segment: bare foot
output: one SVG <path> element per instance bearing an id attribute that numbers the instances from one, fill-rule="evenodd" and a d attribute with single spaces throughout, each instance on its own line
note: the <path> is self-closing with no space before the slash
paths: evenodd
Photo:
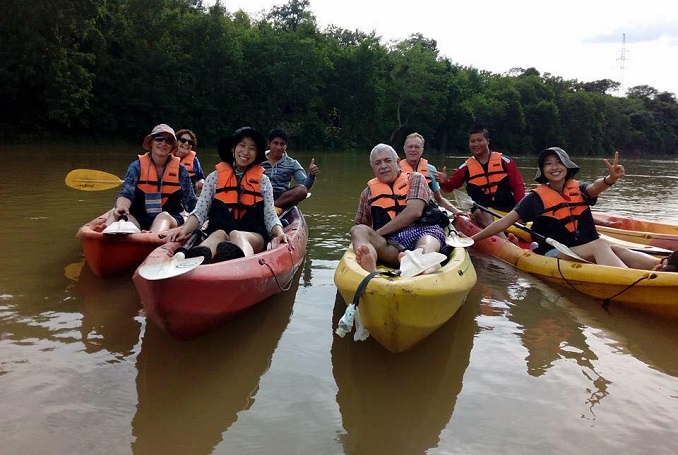
<path id="1" fill-rule="evenodd" d="M 516 245 L 520 244 L 519 243 L 519 239 L 512 233 L 508 233 L 507 235 L 507 239 L 512 243 Z"/>
<path id="2" fill-rule="evenodd" d="M 376 262 L 377 258 L 376 252 L 372 246 L 366 244 L 362 244 L 355 251 L 356 257 L 356 261 L 360 264 L 362 268 L 369 272 L 373 272 L 377 270 Z"/>

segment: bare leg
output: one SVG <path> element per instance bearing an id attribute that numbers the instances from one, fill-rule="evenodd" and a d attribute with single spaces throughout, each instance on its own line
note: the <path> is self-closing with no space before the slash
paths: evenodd
<path id="1" fill-rule="evenodd" d="M 627 248 L 615 245 L 611 245 L 612 250 L 628 267 L 633 268 L 647 270 L 652 270 L 660 264 L 660 258 L 656 258 L 648 254 L 636 251 L 633 251 Z"/>
<path id="2" fill-rule="evenodd" d="M 422 248 L 424 254 L 434 252 L 439 252 L 441 248 L 439 241 L 435 237 L 428 235 L 424 235 L 418 240 L 416 244 L 416 248 Z M 441 269 L 441 264 L 439 263 L 425 270 L 422 274 L 426 274 L 433 273 Z M 401 256 L 398 257 L 401 258 Z"/>
<path id="3" fill-rule="evenodd" d="M 251 256 L 263 250 L 264 246 L 264 240 L 260 234 L 244 231 L 237 231 L 235 230 L 231 232 L 228 240 L 237 245 L 244 253 L 245 257 Z"/>
<path id="4" fill-rule="evenodd" d="M 370 247 L 374 250 L 376 261 L 380 261 L 393 266 L 398 265 L 398 250 L 393 246 L 387 243 L 385 239 L 374 231 L 371 227 L 364 225 L 355 225 L 350 230 L 352 245 L 358 260 L 358 251 L 366 251 L 360 247 L 366 245 Z M 359 259 L 359 263 L 363 265 Z"/>
<path id="5" fill-rule="evenodd" d="M 589 260 L 591 260 L 597 264 L 624 268 L 628 268 L 626 264 L 618 257 L 612 249 L 610 244 L 603 237 L 582 245 L 572 247 L 571 250 L 583 258 Z M 572 259 L 560 253 L 558 257 Z"/>
<path id="6" fill-rule="evenodd" d="M 154 219 L 150 229 L 151 232 L 159 232 L 174 228 L 178 226 L 177 220 L 171 215 L 167 212 L 163 211 L 157 215 Z"/>
<path id="7" fill-rule="evenodd" d="M 282 193 L 274 202 L 274 206 L 284 209 L 291 207 L 306 199 L 308 192 L 307 188 L 303 185 L 298 185 Z"/>

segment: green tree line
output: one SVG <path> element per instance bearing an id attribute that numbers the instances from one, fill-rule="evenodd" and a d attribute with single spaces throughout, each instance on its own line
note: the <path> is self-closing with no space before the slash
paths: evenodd
<path id="1" fill-rule="evenodd" d="M 7 141 L 29 136 L 90 135 L 139 139 L 157 122 L 195 130 L 203 145 L 212 145 L 220 137 L 245 124 L 266 130 L 278 125 L 288 129 L 294 147 L 336 149 L 371 147 L 378 142 L 401 143 L 405 134 L 415 130 L 426 136 L 428 148 L 443 151 L 467 151 L 467 128 L 480 121 L 491 131 L 493 147 L 511 154 L 531 153 L 557 144 L 575 155 L 608 155 L 615 149 L 629 156 L 678 154 L 678 107 L 675 94 L 644 86 L 631 87 L 623 97 L 611 96 L 620 86 L 610 79 L 588 82 L 569 80 L 531 68 L 516 68 L 503 75 L 462 66 L 439 54 L 436 41 L 417 33 L 400 42 L 384 43 L 377 34 L 331 26 L 321 31 L 307 0 L 292 0 L 254 18 L 242 11 L 229 11 L 225 1 L 207 7 L 201 0 L 4 0 L 0 24 L 0 103 L 0 136 Z"/>

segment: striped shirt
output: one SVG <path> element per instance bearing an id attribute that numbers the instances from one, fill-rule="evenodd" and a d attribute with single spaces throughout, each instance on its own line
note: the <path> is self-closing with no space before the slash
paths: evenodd
<path id="1" fill-rule="evenodd" d="M 269 178 L 273 187 L 274 200 L 279 198 L 281 194 L 288 190 L 293 177 L 297 183 L 304 185 L 309 191 L 315 180 L 315 176 L 306 174 L 305 170 L 297 160 L 292 158 L 285 152 L 280 160 L 273 165 L 267 161 L 262 162 L 261 165 L 265 169 L 265 173 Z M 266 151 L 267 158 L 270 151 Z"/>

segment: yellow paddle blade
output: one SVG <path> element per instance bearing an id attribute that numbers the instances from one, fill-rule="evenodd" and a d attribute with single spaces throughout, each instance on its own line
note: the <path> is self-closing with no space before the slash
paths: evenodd
<path id="1" fill-rule="evenodd" d="M 124 182 L 120 178 L 112 174 L 103 171 L 88 169 L 77 169 L 68 173 L 65 179 L 66 185 L 72 188 L 84 191 L 101 191 L 114 188 L 122 184 Z"/>

